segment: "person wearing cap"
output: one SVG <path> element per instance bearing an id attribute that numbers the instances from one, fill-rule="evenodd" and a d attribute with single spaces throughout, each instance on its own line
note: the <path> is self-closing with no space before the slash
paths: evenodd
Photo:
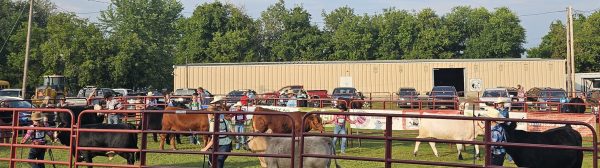
<path id="1" fill-rule="evenodd" d="M 105 97 L 106 103 L 106 109 L 109 110 L 121 110 L 123 107 L 121 103 L 117 100 L 113 98 L 115 97 L 111 94 L 110 93 L 106 93 L 104 97 Z M 109 124 L 120 124 L 121 122 L 122 114 L 114 113 L 110 113 L 107 115 L 108 123 Z"/>
<path id="2" fill-rule="evenodd" d="M 496 122 L 495 121 L 496 125 L 492 127 L 491 134 L 491 138 L 492 142 L 507 142 L 506 139 L 506 133 L 503 125 L 507 125 L 509 123 L 501 122 Z M 506 149 L 502 146 L 491 146 L 492 150 L 492 165 L 501 166 L 503 166 L 504 160 L 506 153 Z M 499 117 L 504 118 L 509 118 L 509 114 L 508 109 L 504 107 L 504 103 L 503 99 L 499 98 L 494 104 L 495 108 L 499 111 Z"/>
<path id="3" fill-rule="evenodd" d="M 216 152 L 231 152 L 232 148 L 232 140 L 229 136 L 225 135 L 218 135 L 217 141 L 219 148 Z M 228 122 L 225 120 L 223 114 L 218 117 L 219 121 L 219 132 L 231 132 Z M 210 108 L 216 108 L 222 105 L 223 96 L 216 96 L 210 103 Z M 215 123 L 215 118 L 214 114 L 210 113 L 208 114 L 209 126 L 209 132 L 216 132 L 214 127 Z M 228 156 L 229 155 L 218 155 L 216 159 L 217 159 L 217 167 L 222 168 L 224 167 L 224 163 Z M 211 138 L 202 151 L 206 151 L 212 148 L 212 147 L 215 142 L 215 140 Z M 213 156 L 209 156 L 209 164 L 212 165 L 211 161 Z"/>
<path id="4" fill-rule="evenodd" d="M 22 144 L 27 142 L 27 141 L 31 140 L 32 144 L 37 145 L 45 145 L 46 143 L 45 137 L 48 136 L 48 137 L 52 137 L 53 133 L 51 131 L 31 130 L 27 130 L 26 134 L 25 135 L 21 141 Z M 31 148 L 29 152 L 28 159 L 35 160 L 44 160 L 44 158 L 46 150 L 45 148 Z M 41 120 L 42 120 L 42 116 L 40 112 L 35 112 L 31 114 L 32 125 L 29 127 L 48 127 L 48 125 L 43 123 Z M 30 163 L 30 165 L 34 168 L 44 168 L 44 164 L 42 163 Z"/>
<path id="5" fill-rule="evenodd" d="M 234 118 L 235 125 L 234 126 L 234 131 L 238 133 L 241 133 L 245 132 L 245 123 L 247 120 L 247 118 L 245 114 L 236 114 Z M 233 105 L 234 108 L 231 110 L 239 112 L 243 112 L 244 110 L 242 109 L 243 103 L 240 101 Z M 236 136 L 237 141 L 238 139 L 238 143 L 236 143 L 236 145 L 235 149 L 238 150 L 240 149 L 240 144 L 244 142 L 245 142 L 246 137 L 244 136 Z"/>
<path id="6" fill-rule="evenodd" d="M 346 122 L 353 124 L 356 122 L 352 121 L 348 115 L 338 114 L 340 115 L 334 115 L 332 119 L 328 121 L 325 121 L 324 124 L 331 124 L 333 123 L 335 125 L 334 130 L 334 134 L 338 134 L 343 135 L 347 134 L 346 129 Z M 341 144 L 340 142 L 341 147 L 340 150 L 342 154 L 345 154 L 346 144 L 347 139 L 344 137 L 341 138 Z M 345 113 L 348 110 L 345 104 L 340 103 L 335 107 L 341 110 L 341 113 Z M 333 137 L 332 143 L 335 147 L 337 141 L 337 137 Z"/>
<path id="7" fill-rule="evenodd" d="M 193 93 L 192 95 L 192 99 L 189 105 L 189 107 L 193 110 L 200 110 L 201 105 L 200 100 L 199 98 L 198 100 L 198 95 L 200 94 L 196 93 Z"/>
<path id="8" fill-rule="evenodd" d="M 286 107 L 297 107 L 297 100 L 295 95 L 297 95 L 292 91 L 294 90 L 288 90 L 287 93 L 288 101 L 287 99 Z"/>

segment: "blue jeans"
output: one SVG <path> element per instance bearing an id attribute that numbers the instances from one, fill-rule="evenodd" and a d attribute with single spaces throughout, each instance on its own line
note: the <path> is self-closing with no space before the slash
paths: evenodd
<path id="1" fill-rule="evenodd" d="M 334 130 L 334 134 L 338 134 L 345 135 L 346 133 L 346 131 L 345 124 L 343 125 L 335 125 Z M 346 145 L 346 141 L 347 141 L 345 137 L 342 137 L 341 140 L 341 152 L 344 153 L 345 153 Z M 337 140 L 337 137 L 334 137 L 332 143 L 334 147 L 335 148 Z"/>
<path id="2" fill-rule="evenodd" d="M 243 123 L 236 123 L 234 128 L 236 133 L 241 133 L 245 132 L 245 128 Z M 246 143 L 245 142 L 246 137 L 244 136 L 236 136 L 236 137 L 238 141 L 236 144 L 236 145 L 235 149 L 238 150 L 240 149 L 240 144 Z"/>
<path id="3" fill-rule="evenodd" d="M 31 148 L 29 152 L 28 159 L 35 160 L 44 160 L 45 153 L 46 149 L 40 148 Z M 34 168 L 43 168 L 45 167 L 44 164 L 40 163 L 30 163 L 31 167 Z"/>
<path id="4" fill-rule="evenodd" d="M 217 166 L 218 168 L 222 168 L 224 167 L 224 163 L 228 156 L 229 155 L 218 155 L 216 159 L 217 159 Z M 220 145 L 218 151 L 216 152 L 231 152 L 232 148 L 232 145 L 230 144 L 228 145 Z M 209 155 L 209 165 L 211 165 L 210 161 L 211 161 L 212 156 Z M 219 142 L 214 142 L 217 143 Z"/>
<path id="5" fill-rule="evenodd" d="M 120 124 L 121 122 L 121 118 L 119 114 L 108 114 L 107 118 L 108 122 L 108 124 Z"/>

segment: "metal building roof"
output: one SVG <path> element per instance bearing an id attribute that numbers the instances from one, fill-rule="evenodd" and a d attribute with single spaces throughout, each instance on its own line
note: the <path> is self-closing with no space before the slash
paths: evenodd
<path id="1" fill-rule="evenodd" d="M 564 61 L 564 59 L 552 59 L 530 58 L 495 58 L 493 59 L 424 59 L 402 60 L 375 60 L 353 61 L 304 61 L 282 62 L 251 62 L 229 63 L 190 63 L 186 65 L 191 66 L 222 66 L 245 65 L 274 65 L 297 64 L 360 64 L 394 63 L 419 63 L 455 62 L 494 62 L 492 61 L 501 62 L 511 62 L 534 61 Z M 174 65 L 177 66 L 187 66 L 184 64 L 180 65 Z"/>

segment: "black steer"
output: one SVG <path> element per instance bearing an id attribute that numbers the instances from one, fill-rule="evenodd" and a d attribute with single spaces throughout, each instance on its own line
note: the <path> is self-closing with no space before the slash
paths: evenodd
<path id="1" fill-rule="evenodd" d="M 543 168 L 581 168 L 583 156 L 583 151 L 555 149 L 539 148 L 511 147 L 505 147 L 507 152 L 513 159 L 515 163 L 518 167 Z M 528 132 L 519 130 L 515 130 L 517 123 L 513 122 L 509 125 L 503 125 L 506 131 L 506 137 L 508 142 L 515 143 L 542 144 L 557 145 L 582 146 L 582 136 L 569 125 L 564 126 L 541 132 Z"/>
<path id="2" fill-rule="evenodd" d="M 586 109 L 586 106 L 584 105 L 585 101 L 583 99 L 579 98 L 574 98 L 570 100 L 569 103 L 578 103 L 576 104 L 568 104 L 567 107 L 567 113 L 584 113 Z"/>
<path id="3" fill-rule="evenodd" d="M 92 147 L 115 148 L 122 148 L 137 149 L 137 134 L 133 133 L 121 133 L 99 132 L 81 132 L 79 138 L 79 147 Z M 82 114 L 80 122 L 77 117 L 84 110 L 90 109 L 92 107 L 80 107 L 74 106 L 72 107 L 65 107 L 72 111 L 75 118 L 75 123 L 78 123 L 79 128 L 92 129 L 129 129 L 133 130 L 136 129 L 134 125 L 128 124 L 101 124 L 103 120 L 103 116 L 99 116 L 95 113 L 88 113 Z M 80 151 L 80 157 L 76 161 L 80 161 L 84 160 L 89 163 L 92 163 L 92 159 L 96 156 L 107 156 L 107 151 Z M 66 113 L 58 113 L 57 121 L 58 127 L 69 128 L 73 125 L 70 116 Z M 70 146 L 74 149 L 76 145 L 71 145 L 71 141 L 69 132 L 59 130 L 57 138 L 61 141 L 60 142 L 66 146 Z M 126 159 L 128 164 L 133 165 L 136 158 L 136 152 L 114 152 L 118 155 Z M 93 166 L 87 166 L 91 168 Z"/>

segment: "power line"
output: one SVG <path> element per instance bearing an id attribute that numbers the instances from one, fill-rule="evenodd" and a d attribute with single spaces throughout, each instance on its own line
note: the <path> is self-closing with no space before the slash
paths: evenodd
<path id="1" fill-rule="evenodd" d="M 576 12 L 581 13 L 591 13 L 596 12 L 600 10 L 600 8 L 595 8 L 597 9 L 587 10 L 575 10 Z"/>
<path id="2" fill-rule="evenodd" d="M 519 17 L 533 16 L 542 15 L 555 13 L 559 13 L 566 12 L 566 10 L 561 10 L 557 11 L 553 11 L 538 13 L 529 14 L 519 15 Z"/>
<path id="3" fill-rule="evenodd" d="M 12 27 L 11 30 L 7 36 L 6 35 L 5 41 L 0 49 L 0 53 L 2 52 L 9 39 L 10 36 L 16 27 L 16 26 L 22 15 L 24 11 L 24 10 L 27 6 L 28 5 L 23 5 L 23 9 L 22 7 L 20 14 L 19 12 L 19 16 L 15 19 L 15 22 Z"/>
<path id="4" fill-rule="evenodd" d="M 109 2 L 102 1 L 96 0 L 87 0 L 91 2 L 103 3 L 108 4 L 112 4 Z"/>

